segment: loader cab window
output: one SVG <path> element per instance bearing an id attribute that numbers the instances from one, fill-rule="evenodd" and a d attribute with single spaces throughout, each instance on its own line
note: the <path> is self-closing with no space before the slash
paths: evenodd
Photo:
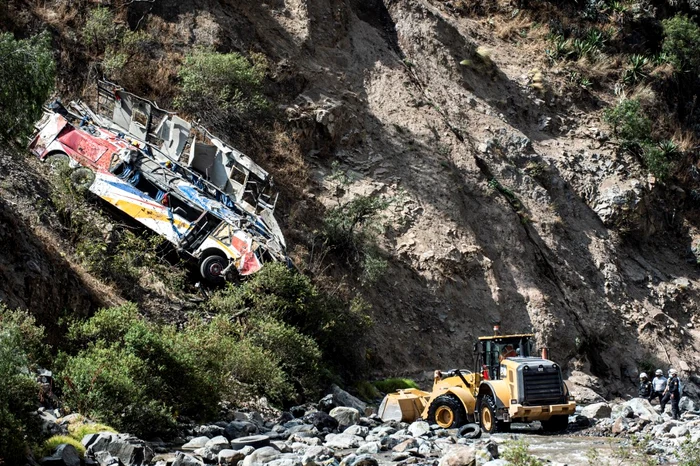
<path id="1" fill-rule="evenodd" d="M 504 338 L 496 338 L 480 342 L 481 352 L 479 356 L 480 364 L 485 365 L 489 373 L 489 377 L 493 380 L 497 380 L 501 378 L 501 362 L 508 358 L 523 357 L 530 357 L 532 351 L 531 342 L 529 337 L 506 337 Z"/>

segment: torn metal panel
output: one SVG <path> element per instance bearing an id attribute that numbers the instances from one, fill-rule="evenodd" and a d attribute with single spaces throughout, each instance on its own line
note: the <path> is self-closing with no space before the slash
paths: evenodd
<path id="1" fill-rule="evenodd" d="M 98 88 L 98 105 L 95 113 L 82 102 L 72 102 L 69 110 L 58 104 L 53 104 L 36 126 L 37 131 L 28 147 L 42 160 L 53 154 L 67 154 L 77 165 L 91 169 L 95 176 L 89 188 L 91 192 L 167 240 L 188 257 L 202 264 L 200 271 L 205 279 L 212 279 L 211 274 L 234 269 L 242 276 L 257 272 L 268 260 L 288 262 L 284 237 L 274 216 L 276 195 L 272 190 L 272 177 L 249 158 L 203 129 L 159 108 L 156 104 L 124 91 L 111 83 L 100 82 Z M 229 263 L 227 267 L 210 267 L 212 254 Z"/>

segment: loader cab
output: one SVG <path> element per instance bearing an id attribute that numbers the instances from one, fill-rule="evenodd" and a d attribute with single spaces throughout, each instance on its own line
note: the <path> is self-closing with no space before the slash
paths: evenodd
<path id="1" fill-rule="evenodd" d="M 479 337 L 478 342 L 474 344 L 475 359 L 476 363 L 475 372 L 483 374 L 485 379 L 487 374 L 489 380 L 497 380 L 506 375 L 501 373 L 501 365 L 502 361 L 508 358 L 526 358 L 531 356 L 533 349 L 532 339 L 534 334 L 519 334 L 517 335 L 497 335 L 486 337 Z"/>

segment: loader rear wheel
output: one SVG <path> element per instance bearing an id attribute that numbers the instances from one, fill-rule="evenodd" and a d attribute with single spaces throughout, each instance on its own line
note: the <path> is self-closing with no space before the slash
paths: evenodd
<path id="1" fill-rule="evenodd" d="M 545 421 L 541 421 L 542 426 L 544 431 L 553 433 L 556 432 L 561 432 L 567 429 L 568 425 L 568 415 L 553 415 L 550 419 Z"/>
<path id="2" fill-rule="evenodd" d="M 487 433 L 506 432 L 510 430 L 510 423 L 498 420 L 496 416 L 496 405 L 494 399 L 489 395 L 485 395 L 481 400 L 479 404 L 479 416 L 482 429 Z"/>
<path id="3" fill-rule="evenodd" d="M 462 426 L 466 421 L 466 413 L 464 407 L 457 396 L 450 394 L 438 396 L 431 404 L 428 411 L 428 423 L 437 425 L 443 428 L 450 428 Z"/>

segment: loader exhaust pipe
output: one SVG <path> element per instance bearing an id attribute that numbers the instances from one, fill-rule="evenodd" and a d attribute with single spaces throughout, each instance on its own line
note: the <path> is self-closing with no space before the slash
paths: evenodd
<path id="1" fill-rule="evenodd" d="M 548 347 L 544 346 L 546 347 L 542 347 L 541 352 L 541 357 L 546 360 L 548 359 L 549 353 Z"/>

